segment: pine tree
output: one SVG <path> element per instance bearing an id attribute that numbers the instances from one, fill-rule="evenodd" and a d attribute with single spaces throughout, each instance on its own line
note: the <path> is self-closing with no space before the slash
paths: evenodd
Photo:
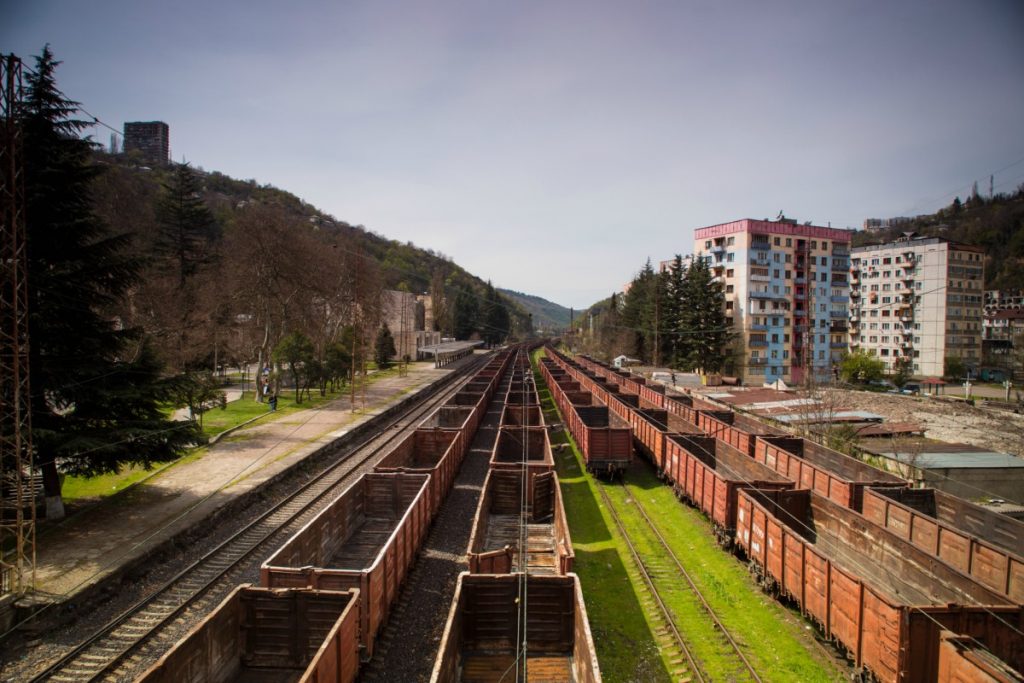
<path id="1" fill-rule="evenodd" d="M 683 369 L 694 369 L 704 372 L 720 372 L 730 355 L 730 347 L 733 336 L 731 329 L 727 326 L 724 310 L 724 295 L 721 282 L 714 280 L 707 264 L 703 259 L 697 258 L 686 272 L 683 285 L 685 294 L 682 307 L 680 335 L 688 339 L 683 364 Z"/>
<path id="2" fill-rule="evenodd" d="M 485 312 L 483 316 L 483 338 L 490 345 L 498 344 L 506 339 L 510 331 L 511 322 L 508 310 L 503 301 L 501 296 L 488 280 L 485 296 Z"/>
<path id="3" fill-rule="evenodd" d="M 674 368 L 681 368 L 684 360 L 689 354 L 690 335 L 684 333 L 683 316 L 685 296 L 685 281 L 687 270 L 681 255 L 677 254 L 668 273 L 667 296 L 668 302 L 665 320 L 665 325 L 667 341 L 666 348 L 669 365 Z"/>
<path id="4" fill-rule="evenodd" d="M 186 164 L 174 164 L 156 208 L 159 229 L 154 246 L 154 252 L 176 276 L 179 288 L 184 288 L 190 278 L 197 274 L 200 269 L 212 262 L 211 244 L 218 236 L 216 221 L 201 196 L 201 186 L 197 174 Z"/>
<path id="5" fill-rule="evenodd" d="M 380 369 L 386 369 L 390 366 L 392 357 L 397 353 L 393 337 L 389 328 L 386 324 L 382 324 L 375 339 L 374 350 L 374 356 L 375 362 Z"/>
<path id="6" fill-rule="evenodd" d="M 476 299 L 472 293 L 462 289 L 458 293 L 455 299 L 452 316 L 453 332 L 456 339 L 463 340 L 468 340 L 477 329 L 478 307 Z"/>
<path id="7" fill-rule="evenodd" d="M 87 124 L 74 118 L 78 105 L 58 91 L 53 73 L 58 65 L 47 45 L 36 61 L 35 73 L 27 75 L 27 98 L 18 116 L 23 129 L 29 293 L 33 439 L 44 480 L 48 518 L 63 517 L 59 471 L 88 475 L 117 471 L 122 463 L 148 464 L 170 460 L 202 437 L 192 421 L 168 422 L 159 405 L 169 389 L 159 378 L 162 368 L 138 330 L 124 327 L 103 312 L 111 309 L 137 281 L 139 262 L 127 255 L 130 235 L 112 235 L 92 211 L 91 186 L 98 168 L 90 163 L 91 144 L 78 136 Z"/>

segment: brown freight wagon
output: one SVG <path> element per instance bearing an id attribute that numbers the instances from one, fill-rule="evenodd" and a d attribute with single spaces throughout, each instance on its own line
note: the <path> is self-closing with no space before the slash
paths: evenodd
<path id="1" fill-rule="evenodd" d="M 696 427 L 699 420 L 698 410 L 694 405 L 694 399 L 688 395 L 682 394 L 671 393 L 666 395 L 664 408 L 669 412 L 682 418 Z"/>
<path id="2" fill-rule="evenodd" d="M 459 389 L 466 392 L 483 394 L 485 397 L 485 402 L 489 402 L 493 395 L 497 380 L 498 379 L 473 377 Z"/>
<path id="3" fill-rule="evenodd" d="M 756 436 L 777 436 L 782 434 L 779 430 L 771 428 L 752 418 L 727 410 L 699 410 L 697 425 L 706 433 L 727 443 L 751 457 L 755 455 Z"/>
<path id="4" fill-rule="evenodd" d="M 526 468 L 530 474 L 554 471 L 554 460 L 547 429 L 542 427 L 521 427 L 509 428 L 499 428 L 489 464 L 490 469 L 501 469 L 521 471 L 525 458 Z"/>
<path id="5" fill-rule="evenodd" d="M 982 647 L 971 638 L 957 635 L 945 629 L 940 636 L 937 683 L 1023 683 L 1024 679 L 1020 672 L 1015 671 Z"/>
<path id="6" fill-rule="evenodd" d="M 539 397 L 535 388 L 532 384 L 520 383 L 518 385 L 512 384 L 505 396 L 504 400 L 506 405 L 539 405 Z"/>
<path id="7" fill-rule="evenodd" d="M 864 516 L 992 589 L 1005 595 L 1018 605 L 1024 605 L 1024 523 L 939 490 L 938 489 L 869 489 L 865 491 L 863 509 Z"/>
<path id="8" fill-rule="evenodd" d="M 138 679 L 136 683 L 224 683 L 236 681 L 259 681 L 263 683 L 350 683 L 356 679 L 359 665 L 358 615 L 359 611 L 358 590 L 342 592 L 301 589 L 273 590 L 243 584 L 232 591 L 217 608 L 192 629 Z"/>
<path id="9" fill-rule="evenodd" d="M 429 513 L 431 519 L 438 513 L 458 472 L 461 462 L 458 456 L 460 434 L 456 431 L 416 429 L 382 458 L 374 468 L 374 472 L 383 473 L 394 473 L 398 472 L 430 475 L 428 489 Z"/>
<path id="10" fill-rule="evenodd" d="M 574 555 L 557 476 L 554 472 L 531 474 L 532 482 L 526 486 L 531 493 L 528 499 L 523 495 L 524 478 L 519 471 L 498 469 L 488 471 L 476 513 L 467 552 L 470 572 L 494 574 L 526 571 L 531 574 L 566 574 L 572 571 Z M 527 549 L 524 569 L 523 554 L 519 552 L 524 503 L 526 517 Z"/>
<path id="11" fill-rule="evenodd" d="M 543 414 L 540 406 L 506 405 L 503 410 L 500 422 L 500 426 L 518 427 L 519 426 L 544 426 Z"/>
<path id="12" fill-rule="evenodd" d="M 460 390 L 447 400 L 444 405 L 470 407 L 474 409 L 473 416 L 469 426 L 470 433 L 475 434 L 483 417 L 486 412 L 489 402 L 484 394 L 472 392 L 468 392 Z"/>
<path id="13" fill-rule="evenodd" d="M 835 450 L 806 439 L 796 437 L 758 436 L 753 456 L 758 461 L 795 481 L 800 488 L 807 488 L 844 506 L 860 512 L 863 508 L 864 492 L 870 487 L 907 488 L 908 482 L 900 477 L 884 471 Z"/>
<path id="14" fill-rule="evenodd" d="M 420 548 L 429 524 L 428 476 L 415 474 L 386 474 L 370 473 L 361 477 L 300 530 L 261 566 L 261 585 L 271 588 L 307 587 L 325 590 L 346 590 L 358 587 L 360 594 L 360 640 L 364 659 L 371 657 L 377 633 L 386 620 L 401 585 Z"/>
<path id="15" fill-rule="evenodd" d="M 775 490 L 788 490 L 794 488 L 794 483 L 787 478 L 751 459 L 743 453 L 723 442 L 708 436 L 673 435 L 666 438 L 665 473 L 677 494 L 687 499 L 704 512 L 713 521 L 719 541 L 727 545 L 731 543 L 736 523 L 737 498 L 741 489 L 752 488 Z"/>
<path id="16" fill-rule="evenodd" d="M 462 461 L 475 435 L 475 431 L 472 430 L 474 419 L 474 408 L 466 406 L 443 405 L 418 425 L 418 429 L 436 429 L 459 432 L 459 436 L 455 445 L 458 463 Z"/>
<path id="17" fill-rule="evenodd" d="M 516 669 L 516 654 L 520 650 L 521 640 L 518 634 L 521 574 L 494 575 L 462 573 L 459 578 L 430 683 L 491 683 L 525 681 L 600 683 L 601 677 L 579 581 L 575 574 L 564 576 L 529 576 L 526 580 L 527 601 L 523 614 L 526 618 L 526 651 L 525 672 Z"/>
<path id="18" fill-rule="evenodd" d="M 639 408 L 630 412 L 628 420 L 633 430 L 634 439 L 640 446 L 640 450 L 647 454 L 660 473 L 664 472 L 665 460 L 666 437 L 671 434 L 685 434 L 703 436 L 703 432 L 693 424 L 674 414 L 662 409 L 643 409 Z"/>
<path id="19" fill-rule="evenodd" d="M 856 666 L 870 671 L 879 681 L 932 681 L 937 678 L 939 637 L 943 627 L 973 637 L 1015 668 L 1024 665 L 1024 641 L 1020 634 L 1024 621 L 1021 608 L 884 529 L 867 521 L 862 515 L 808 490 L 790 491 L 740 491 L 738 503 L 736 541 L 784 595 L 792 597 L 823 629 L 827 637 L 843 645 Z"/>
<path id="20" fill-rule="evenodd" d="M 587 470 L 596 473 L 604 473 L 613 476 L 628 468 L 632 461 L 633 454 L 632 431 L 628 423 L 604 406 L 573 406 L 569 414 L 569 423 L 570 431 L 582 451 Z"/>
<path id="21" fill-rule="evenodd" d="M 601 402 L 606 404 L 611 411 L 616 414 L 619 418 L 628 423 L 632 412 L 640 408 L 640 403 L 639 396 L 632 394 L 626 394 L 614 392 L 609 392 Z"/>

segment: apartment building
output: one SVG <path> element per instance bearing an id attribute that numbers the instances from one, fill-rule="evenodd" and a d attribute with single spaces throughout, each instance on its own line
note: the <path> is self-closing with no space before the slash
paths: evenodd
<path id="1" fill-rule="evenodd" d="M 148 122 L 124 122 L 124 144 L 123 151 L 127 153 L 136 152 L 140 154 L 143 161 L 153 165 L 165 165 L 170 161 L 169 134 L 169 125 L 160 121 L 152 121 Z"/>
<path id="2" fill-rule="evenodd" d="M 834 365 L 847 349 L 849 286 L 848 278 L 851 231 L 799 223 L 783 218 L 776 221 L 746 219 L 700 228 L 695 231 L 695 254 L 706 261 L 724 285 L 726 314 L 736 332 L 740 349 L 737 371 L 746 384 L 771 383 L 781 379 L 788 384 L 799 384 L 810 378 L 826 380 L 832 376 Z"/>
<path id="3" fill-rule="evenodd" d="M 897 370 L 900 363 L 905 363 L 915 377 L 943 376 L 946 357 L 958 357 L 970 369 L 981 363 L 984 254 L 981 248 L 958 244 L 939 237 L 921 237 L 909 233 L 893 242 L 854 248 L 851 255 L 851 273 L 850 346 L 855 349 L 864 349 L 880 358 L 890 372 Z"/>

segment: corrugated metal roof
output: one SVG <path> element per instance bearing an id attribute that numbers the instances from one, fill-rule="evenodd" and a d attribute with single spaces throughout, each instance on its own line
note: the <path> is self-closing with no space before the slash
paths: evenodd
<path id="1" fill-rule="evenodd" d="M 799 423 L 819 423 L 840 421 L 861 422 L 880 422 L 884 420 L 883 416 L 865 411 L 853 410 L 834 411 L 826 415 L 815 415 L 804 413 L 774 414 L 770 418 L 786 424 Z"/>
<path id="2" fill-rule="evenodd" d="M 1024 460 L 1008 454 L 992 452 L 982 452 L 964 451 L 960 452 L 922 453 L 894 452 L 872 449 L 874 453 L 912 465 L 919 469 L 988 469 L 1011 468 L 1024 468 Z"/>

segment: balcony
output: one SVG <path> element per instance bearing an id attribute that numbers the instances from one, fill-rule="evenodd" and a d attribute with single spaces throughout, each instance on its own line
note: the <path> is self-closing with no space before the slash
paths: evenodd
<path id="1" fill-rule="evenodd" d="M 789 300 L 786 295 L 778 293 L 754 291 L 748 292 L 748 297 L 752 299 L 764 299 L 785 300 Z"/>
<path id="2" fill-rule="evenodd" d="M 837 333 L 846 332 L 848 329 L 846 322 L 844 321 L 833 320 L 830 325 L 830 332 Z"/>
<path id="3" fill-rule="evenodd" d="M 860 291 L 856 289 L 851 289 L 851 290 L 848 297 L 856 299 L 860 298 Z"/>
<path id="4" fill-rule="evenodd" d="M 913 262 L 916 260 L 915 252 L 911 250 L 909 250 L 902 252 L 903 259 Z"/>
<path id="5" fill-rule="evenodd" d="M 769 329 L 769 326 L 765 324 L 751 324 L 749 327 L 750 330 L 759 331 L 765 331 Z"/>
<path id="6" fill-rule="evenodd" d="M 849 246 L 836 244 L 833 248 L 832 252 L 833 256 L 844 256 L 848 257 L 850 254 L 850 250 Z"/>
<path id="7" fill-rule="evenodd" d="M 831 270 L 834 272 L 848 272 L 849 268 L 848 264 L 845 260 L 840 262 L 833 261 L 831 265 Z"/>
<path id="8" fill-rule="evenodd" d="M 838 342 L 832 341 L 834 342 L 830 342 L 830 349 L 846 349 L 848 346 L 847 342 Z"/>
<path id="9" fill-rule="evenodd" d="M 766 340 L 755 340 L 751 339 L 753 340 L 748 341 L 748 346 L 753 347 L 768 347 L 770 343 Z"/>
<path id="10" fill-rule="evenodd" d="M 710 252 L 714 254 L 720 254 L 725 252 L 726 248 L 724 244 L 715 244 L 710 248 Z"/>
<path id="11" fill-rule="evenodd" d="M 802 275 L 798 275 L 794 278 L 794 282 L 797 284 L 803 284 L 806 282 L 806 278 Z"/>
<path id="12" fill-rule="evenodd" d="M 833 303 L 849 303 L 849 297 L 844 295 L 832 295 L 829 300 Z"/>
<path id="13" fill-rule="evenodd" d="M 770 250 L 771 246 L 770 242 L 766 241 L 752 241 L 750 244 L 750 248 L 756 250 Z"/>
<path id="14" fill-rule="evenodd" d="M 766 365 L 768 364 L 768 358 L 757 357 L 753 357 L 748 359 L 748 364 L 753 366 Z"/>
<path id="15" fill-rule="evenodd" d="M 848 345 L 852 348 L 859 348 L 861 345 L 860 341 L 856 340 L 851 340 Z"/>
<path id="16" fill-rule="evenodd" d="M 771 275 L 765 275 L 755 274 L 751 273 L 749 277 L 750 280 L 753 281 L 767 282 L 771 281 Z"/>
<path id="17" fill-rule="evenodd" d="M 830 318 L 837 319 L 847 319 L 848 315 L 848 311 L 838 311 L 832 310 L 834 311 L 830 311 Z"/>

